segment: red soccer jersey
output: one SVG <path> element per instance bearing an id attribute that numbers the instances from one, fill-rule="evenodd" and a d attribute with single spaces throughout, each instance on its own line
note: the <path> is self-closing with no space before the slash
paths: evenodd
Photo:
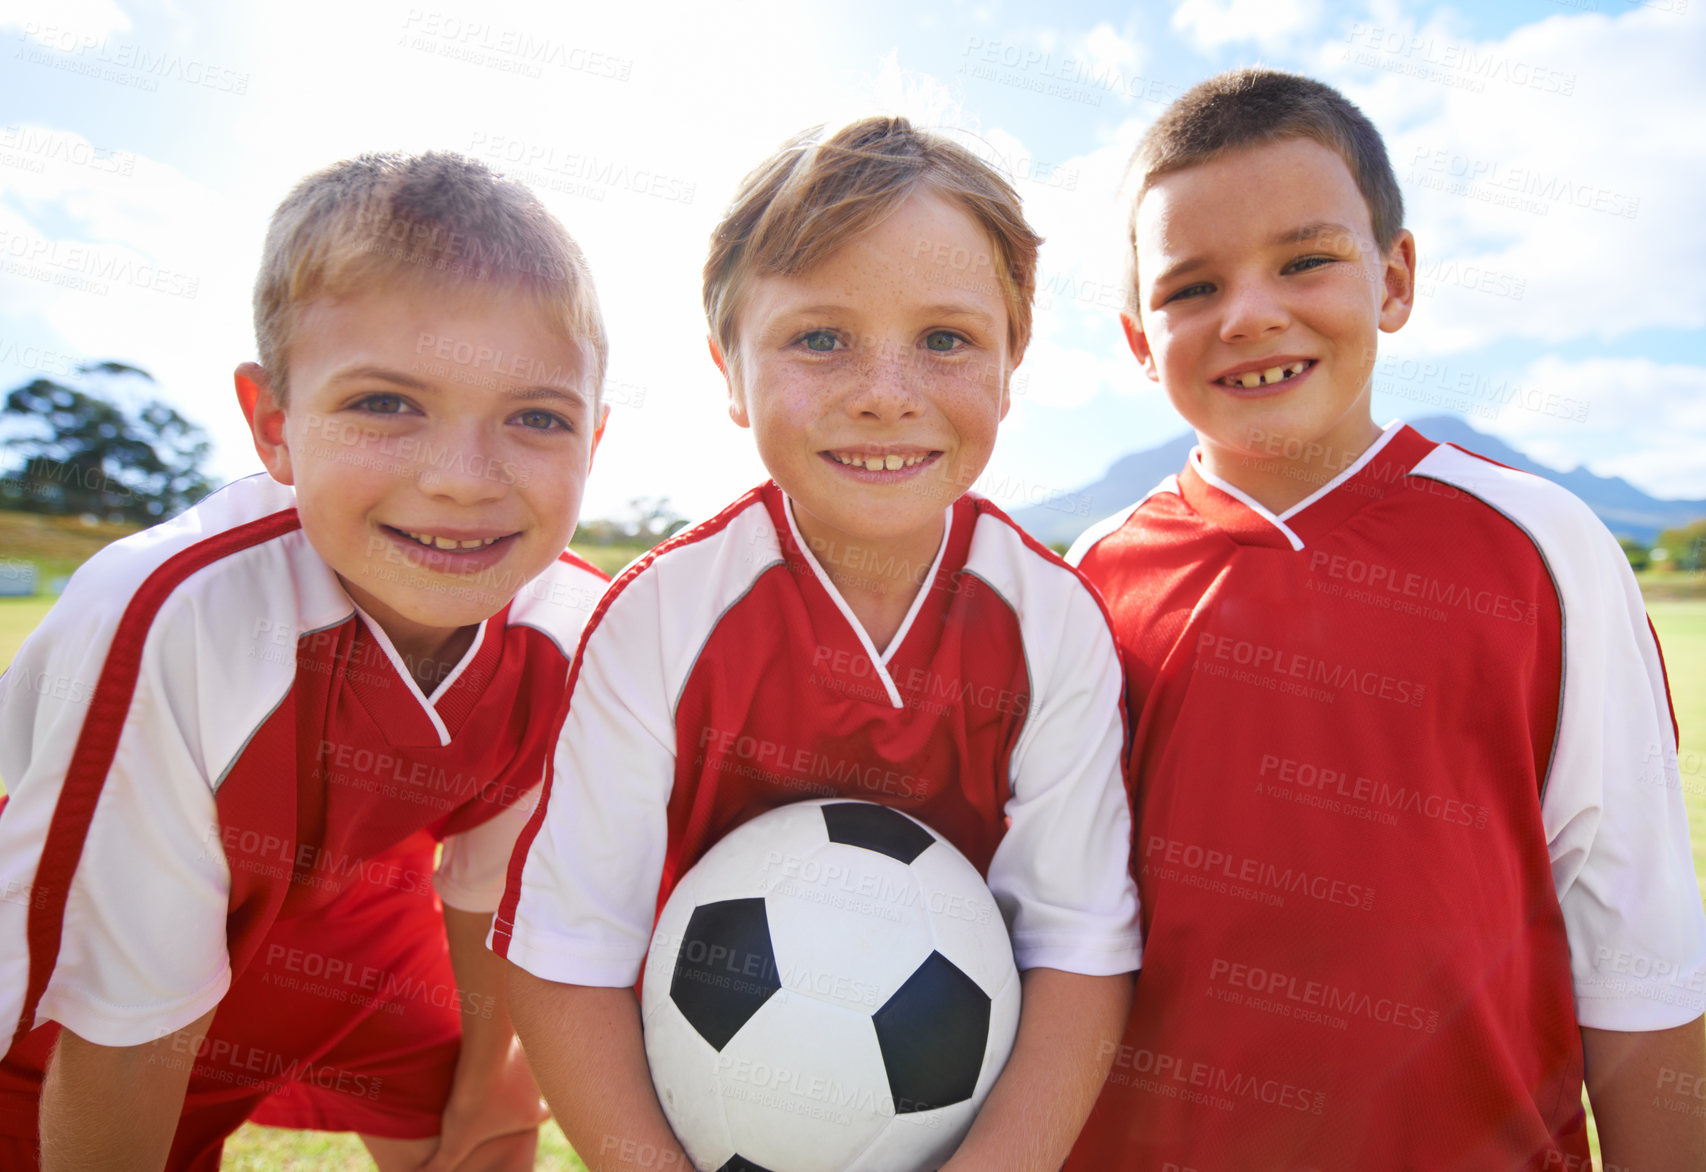
<path id="1" fill-rule="evenodd" d="M 1122 740 L 1119 663 L 1106 617 L 1083 580 L 985 501 L 965 496 L 945 511 L 945 534 L 930 572 L 899 632 L 880 654 L 800 537 L 784 495 L 772 483 L 747 494 L 712 521 L 676 537 L 624 573 L 601 602 L 575 660 L 546 798 L 519 840 L 503 905 L 493 923 L 494 949 L 545 979 L 585 985 L 631 986 L 645 957 L 656 909 L 679 877 L 726 831 L 766 809 L 812 797 L 846 795 L 902 808 L 935 827 L 984 871 L 1010 922 L 1017 962 L 1098 975 L 1130 972 L 1138 960 L 1134 890 L 1124 869 L 1130 822 L 1118 774 Z"/>
<path id="2" fill-rule="evenodd" d="M 1692 871 L 1662 667 L 1622 552 L 1584 505 L 1554 486 L 1395 427 L 1335 481 L 1279 517 L 1202 471 L 1197 459 L 1132 509 L 1086 535 L 1071 555 L 1106 597 L 1124 648 L 1134 743 L 1129 765 L 1137 820 L 1131 864 L 1142 894 L 1145 959 L 1129 1028 L 1069 1169 L 1588 1168 L 1578 1023 L 1614 1029 L 1665 1029 L 1700 1015 L 1706 983 L 1706 925 Z M 1632 954 L 1646 980 L 1623 982 Z"/>
<path id="3" fill-rule="evenodd" d="M 533 803 L 573 642 L 604 585 L 604 575 L 566 554 L 479 629 L 471 649 L 428 699 L 381 630 L 361 615 L 301 532 L 291 491 L 261 475 L 230 485 L 175 520 L 106 548 L 82 569 L 0 682 L 0 772 L 9 795 L 0 818 L 0 1005 L 16 1044 L 0 1077 L 2 1112 L 30 1119 L 48 1022 L 60 1022 L 100 1045 L 129 1046 L 173 1032 L 218 1004 L 279 924 L 291 923 L 292 948 L 315 936 L 299 928 L 358 883 L 400 900 L 434 900 L 431 839 L 450 836 L 436 885 L 458 906 L 489 911 L 497 895 L 478 890 L 477 873 L 501 873 L 515 829 L 500 813 Z M 418 920 L 378 915 L 363 930 L 375 956 L 406 953 Z M 311 1047 L 315 1024 L 301 1021 L 294 1034 Z"/>

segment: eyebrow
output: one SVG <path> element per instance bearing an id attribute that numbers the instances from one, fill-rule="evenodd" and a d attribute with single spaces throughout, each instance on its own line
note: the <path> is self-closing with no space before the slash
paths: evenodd
<path id="1" fill-rule="evenodd" d="M 934 317 L 956 317 L 969 318 L 992 327 L 996 319 L 986 311 L 962 304 L 954 303 L 940 303 L 922 307 L 922 313 Z"/>
<path id="2" fill-rule="evenodd" d="M 1351 229 L 1339 223 L 1328 221 L 1311 221 L 1272 235 L 1267 242 L 1269 247 L 1301 243 L 1326 235 L 1354 235 Z M 1158 287 L 1183 274 L 1208 264 L 1211 258 L 1199 254 L 1179 262 L 1163 271 L 1155 280 L 1154 285 Z"/>
<path id="3" fill-rule="evenodd" d="M 1355 235 L 1350 228 L 1338 223 L 1329 221 L 1314 221 L 1277 234 L 1269 240 L 1271 244 L 1299 243 L 1324 235 L 1339 235 L 1350 236 Z"/>
<path id="4" fill-rule="evenodd" d="M 432 389 L 431 384 L 405 372 L 381 365 L 363 364 L 334 372 L 328 381 L 337 383 L 367 380 L 376 380 L 390 383 L 407 389 L 424 392 Z M 518 402 L 570 402 L 585 408 L 590 398 L 578 388 L 565 389 L 547 385 L 529 385 L 504 392 L 505 399 Z"/>
<path id="5" fill-rule="evenodd" d="M 369 364 L 363 364 L 335 371 L 327 381 L 332 382 L 342 382 L 368 380 L 376 380 L 388 382 L 410 389 L 419 390 L 429 389 L 427 383 L 409 374 L 384 366 Z"/>
<path id="6" fill-rule="evenodd" d="M 992 325 L 994 321 L 993 315 L 965 303 L 943 302 L 920 307 L 919 312 L 923 315 L 933 317 L 956 317 L 971 318 Z M 800 318 L 813 318 L 850 313 L 857 315 L 863 313 L 857 306 L 827 303 L 785 311 L 784 319 L 791 325 Z"/>
<path id="7" fill-rule="evenodd" d="M 512 401 L 529 402 L 553 402 L 568 401 L 584 407 L 587 401 L 586 395 L 578 389 L 565 389 L 543 385 L 536 385 L 516 389 L 506 392 L 506 397 Z"/>

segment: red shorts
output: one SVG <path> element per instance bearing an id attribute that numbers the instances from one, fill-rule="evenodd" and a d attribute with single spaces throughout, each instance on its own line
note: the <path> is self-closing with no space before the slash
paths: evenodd
<path id="1" fill-rule="evenodd" d="M 368 867 L 351 887 L 309 915 L 275 923 L 220 1005 L 200 1049 L 183 1048 L 181 1060 L 194 1063 L 167 1169 L 216 1172 L 224 1138 L 247 1120 L 278 1127 L 353 1132 L 392 1138 L 435 1137 L 454 1074 L 463 1013 L 491 1012 L 491 1005 L 460 1004 L 437 898 L 423 878 L 432 872 L 434 841 L 423 832 L 382 856 L 396 867 Z M 58 1029 L 50 1024 L 33 1032 L 6 1060 L 0 1075 L 0 1168 L 34 1167 L 40 1070 Z M 403 878 L 389 886 L 365 876 Z"/>

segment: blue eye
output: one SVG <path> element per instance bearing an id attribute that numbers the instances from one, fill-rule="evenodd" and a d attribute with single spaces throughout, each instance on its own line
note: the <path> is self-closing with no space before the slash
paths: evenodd
<path id="1" fill-rule="evenodd" d="M 945 330 L 932 331 L 925 339 L 925 347 L 938 353 L 950 353 L 959 348 L 966 340 L 959 335 Z"/>
<path id="2" fill-rule="evenodd" d="M 833 351 L 839 345 L 839 340 L 832 332 L 825 330 L 815 330 L 806 334 L 800 339 L 805 345 L 807 349 L 816 352 L 824 353 Z"/>

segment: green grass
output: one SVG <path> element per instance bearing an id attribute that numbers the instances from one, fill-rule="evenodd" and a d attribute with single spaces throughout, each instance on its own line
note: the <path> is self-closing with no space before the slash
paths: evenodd
<path id="1" fill-rule="evenodd" d="M 225 1172 L 319 1172 L 326 1169 L 341 1172 L 363 1172 L 374 1167 L 359 1139 L 355 1135 L 284 1130 L 245 1124 L 226 1141 L 221 1168 Z M 553 1119 L 544 1126 L 534 1168 L 554 1172 L 586 1172 L 586 1165 L 579 1159 Z"/>
<path id="2" fill-rule="evenodd" d="M 0 670 L 9 665 L 23 641 L 45 616 L 52 605 L 53 598 L 38 595 L 34 597 L 0 597 Z"/>
<path id="3" fill-rule="evenodd" d="M 1665 652 L 1665 661 L 1676 718 L 1681 731 L 1680 746 L 1682 792 L 1688 813 L 1696 874 L 1706 898 L 1706 600 L 1669 601 L 1649 600 L 1648 610 Z"/>

